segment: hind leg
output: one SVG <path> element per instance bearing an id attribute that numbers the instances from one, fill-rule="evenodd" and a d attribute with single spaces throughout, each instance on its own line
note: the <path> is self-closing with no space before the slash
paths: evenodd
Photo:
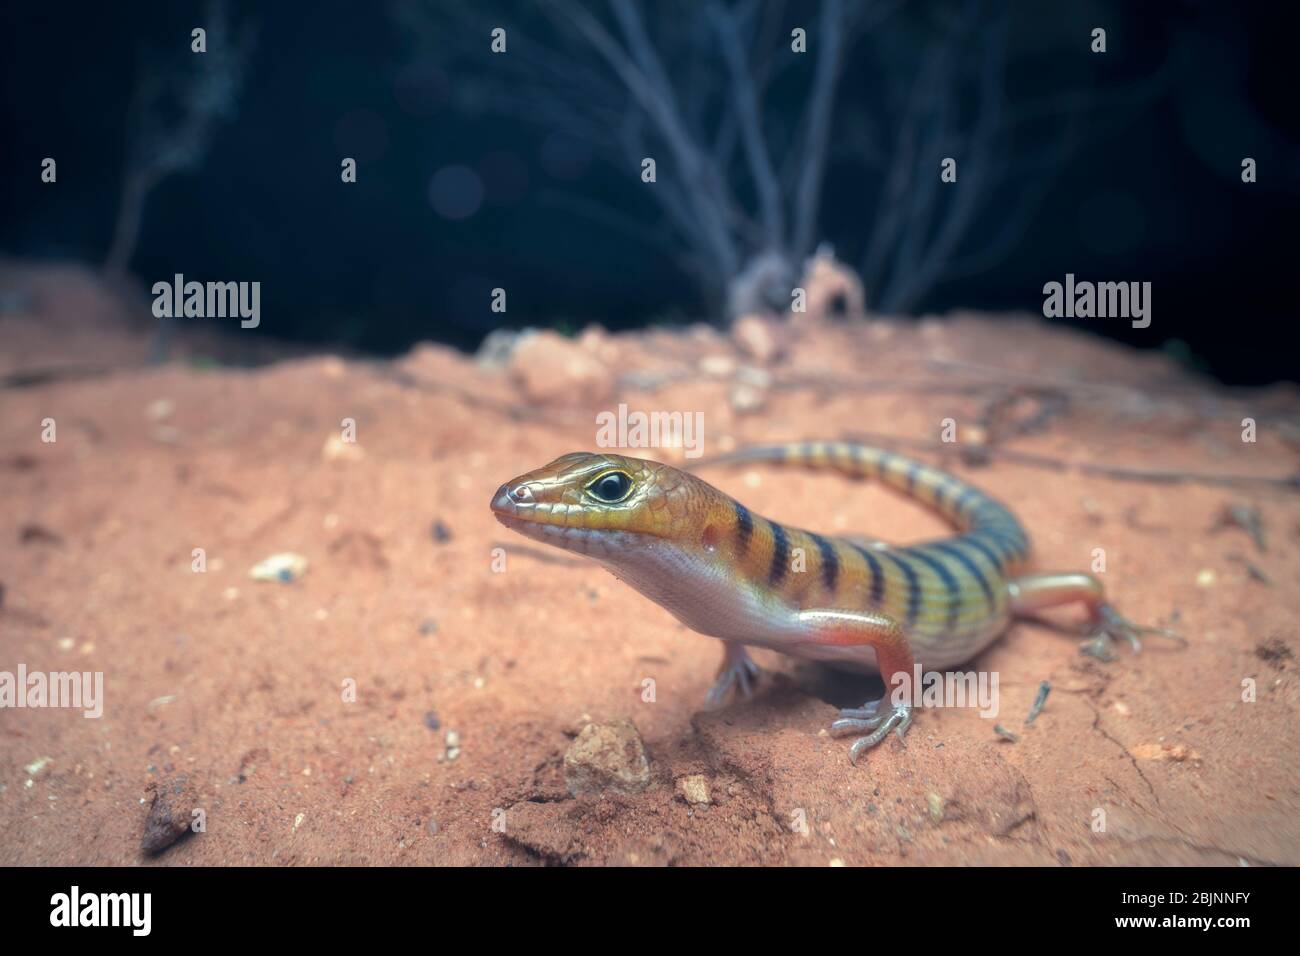
<path id="1" fill-rule="evenodd" d="M 1187 644 L 1183 638 L 1170 629 L 1136 625 L 1126 619 L 1105 600 L 1104 589 L 1099 580 L 1090 574 L 1074 572 L 1027 575 L 1007 584 L 1012 610 L 1018 616 L 1046 608 L 1077 602 L 1083 603 L 1088 609 L 1093 627 L 1092 637 L 1081 646 L 1084 652 L 1104 660 L 1113 659 L 1112 645 L 1115 639 L 1123 639 L 1137 652 L 1141 647 L 1139 635 L 1148 634 L 1163 636 Z"/>

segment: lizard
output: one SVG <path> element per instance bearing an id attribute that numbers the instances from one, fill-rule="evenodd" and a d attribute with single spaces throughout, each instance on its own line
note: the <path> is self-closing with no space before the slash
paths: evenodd
<path id="1" fill-rule="evenodd" d="M 913 667 L 940 671 L 971 660 L 1001 635 L 1014 618 L 1059 605 L 1082 603 L 1090 615 L 1092 653 L 1105 657 L 1115 639 L 1140 649 L 1140 635 L 1152 633 L 1183 640 L 1171 630 L 1130 623 L 1107 600 L 1100 580 L 1086 572 L 1030 572 L 1031 546 L 1025 529 L 1008 506 L 949 473 L 900 455 L 844 441 L 762 445 L 713 458 L 707 464 L 770 463 L 834 471 L 853 479 L 874 479 L 932 509 L 958 529 L 953 537 L 906 546 L 818 534 L 765 519 L 693 473 L 659 462 L 614 454 L 574 452 L 500 485 L 489 506 L 501 524 L 530 538 L 591 558 L 698 632 L 723 641 L 723 661 L 705 703 L 718 707 L 734 690 L 748 698 L 760 672 L 746 647 L 760 647 L 850 670 L 880 673 L 888 697 L 841 711 L 829 730 L 835 736 L 859 735 L 849 749 L 852 763 L 894 730 L 901 739 L 913 720 Z"/>

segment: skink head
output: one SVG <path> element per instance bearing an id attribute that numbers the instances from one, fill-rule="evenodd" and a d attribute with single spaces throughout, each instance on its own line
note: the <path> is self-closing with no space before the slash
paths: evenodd
<path id="1" fill-rule="evenodd" d="M 491 508 L 501 523 L 528 536 L 570 550 L 599 557 L 615 549 L 631 546 L 638 540 L 683 539 L 699 524 L 698 519 L 717 493 L 709 485 L 670 466 L 656 462 L 612 454 L 572 453 L 503 484 L 492 497 Z"/>

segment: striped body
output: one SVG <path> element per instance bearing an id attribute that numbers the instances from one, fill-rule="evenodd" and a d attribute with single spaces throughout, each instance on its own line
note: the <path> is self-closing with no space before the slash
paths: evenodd
<path id="1" fill-rule="evenodd" d="M 734 524 L 730 550 L 741 586 L 772 594 L 789 610 L 820 608 L 881 611 L 902 625 L 917 660 L 926 668 L 944 668 L 970 659 L 1000 634 L 1011 616 L 1007 582 L 1028 559 L 1029 542 L 1015 516 L 999 502 L 943 471 L 891 453 L 852 444 L 818 442 L 754 448 L 718 461 L 778 463 L 834 471 L 853 478 L 875 479 L 933 509 L 963 532 L 954 537 L 907 547 L 889 547 L 787 527 L 755 515 L 733 500 Z M 813 646 L 801 654 L 844 663 L 864 663 L 839 650 Z M 804 571 L 792 570 L 797 556 Z"/>

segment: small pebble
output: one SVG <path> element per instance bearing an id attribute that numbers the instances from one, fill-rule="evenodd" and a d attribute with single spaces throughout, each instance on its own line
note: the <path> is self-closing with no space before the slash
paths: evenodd
<path id="1" fill-rule="evenodd" d="M 734 373 L 736 365 L 734 360 L 726 356 L 713 355 L 700 359 L 699 368 L 702 373 L 710 377 L 721 378 L 728 377 Z"/>
<path id="2" fill-rule="evenodd" d="M 299 579 L 305 572 L 308 562 L 304 557 L 292 552 L 281 552 L 270 556 L 259 562 L 250 569 L 249 576 L 258 581 L 274 581 L 286 583 Z"/>
<path id="3" fill-rule="evenodd" d="M 42 756 L 32 762 L 24 767 L 25 772 L 32 776 L 38 775 L 40 771 L 51 762 L 53 758 L 48 756 Z"/>
<path id="4" fill-rule="evenodd" d="M 677 789 L 688 804 L 697 805 L 706 805 L 711 803 L 711 796 L 708 778 L 701 774 L 694 774 L 680 778 L 677 782 Z"/>
<path id="5" fill-rule="evenodd" d="M 354 441 L 345 441 L 340 435 L 330 435 L 322 446 L 321 453 L 322 459 L 329 461 L 358 461 L 364 459 L 364 450 Z"/>
<path id="6" fill-rule="evenodd" d="M 161 853 L 191 831 L 191 826 L 194 820 L 193 812 L 201 803 L 188 775 L 182 774 L 171 778 L 150 783 L 147 790 L 149 807 L 140 846 L 145 855 L 155 856 Z"/>
<path id="7" fill-rule="evenodd" d="M 945 811 L 945 801 L 939 794 L 932 792 L 927 795 L 927 801 L 928 811 L 931 818 L 935 823 L 940 823 L 944 819 Z"/>
<path id="8" fill-rule="evenodd" d="M 640 735 L 634 723 L 625 717 L 603 724 L 588 723 L 565 753 L 563 767 L 566 785 L 572 795 L 594 794 L 610 788 L 625 794 L 634 794 L 645 790 L 651 779 L 649 760 Z"/>
<path id="9" fill-rule="evenodd" d="M 765 393 L 761 390 L 748 385 L 741 384 L 734 387 L 730 395 L 730 404 L 734 411 L 743 414 L 753 413 L 762 409 L 765 403 Z"/>

